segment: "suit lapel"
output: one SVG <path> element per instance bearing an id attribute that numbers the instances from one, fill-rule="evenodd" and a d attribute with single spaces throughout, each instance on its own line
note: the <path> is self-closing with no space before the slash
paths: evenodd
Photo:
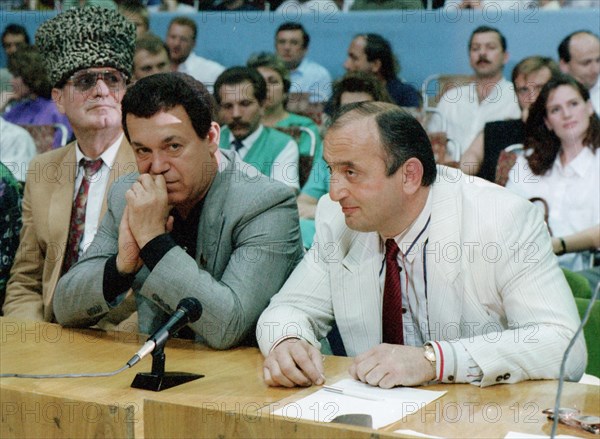
<path id="1" fill-rule="evenodd" d="M 58 166 L 60 166 L 56 174 L 57 179 L 56 184 L 56 189 L 51 196 L 49 212 L 49 223 L 48 225 L 50 238 L 49 242 L 55 243 L 59 243 L 62 247 L 66 246 L 69 233 L 71 212 L 72 208 L 75 183 L 77 172 L 75 148 L 75 144 L 73 143 L 65 147 L 65 154 Z M 64 252 L 61 252 L 61 265 L 64 254 Z"/>
<path id="2" fill-rule="evenodd" d="M 333 294 L 334 310 L 339 327 L 344 335 L 343 340 L 349 355 L 355 355 L 381 342 L 381 323 L 382 293 L 379 272 L 382 262 L 382 255 L 380 251 L 380 240 L 377 233 L 357 233 L 348 231 L 346 237 L 354 237 L 354 241 L 350 243 L 349 251 L 342 261 L 338 280 L 334 279 L 333 288 L 338 289 L 338 294 Z"/>
<path id="3" fill-rule="evenodd" d="M 198 227 L 196 261 L 198 265 L 207 269 L 212 273 L 216 273 L 216 266 L 220 239 L 225 222 L 225 218 L 222 207 L 223 200 L 227 199 L 227 193 L 229 189 L 229 179 L 233 174 L 232 162 L 221 151 L 221 163 L 217 173 L 205 198 Z"/>
<path id="4" fill-rule="evenodd" d="M 54 263 L 48 284 L 50 290 L 44 292 L 43 297 L 45 318 L 50 319 L 52 315 L 52 309 L 51 304 L 55 287 L 61 274 L 70 228 L 70 220 L 72 208 L 75 183 L 77 172 L 75 148 L 75 142 L 64 147 L 65 154 L 57 164 L 58 167 L 53 177 L 48 177 L 55 181 L 56 190 L 52 192 L 49 202 L 50 204 L 48 212 L 48 230 L 49 236 L 48 245 L 58 245 L 60 248 L 58 253 L 59 257 Z"/>
<path id="5" fill-rule="evenodd" d="M 461 244 L 460 224 L 461 220 L 460 210 L 463 206 L 454 186 L 462 183 L 458 181 L 448 182 L 442 177 L 433 187 L 431 226 L 427 248 L 427 278 L 428 310 L 430 338 L 435 339 L 442 339 L 444 334 L 450 329 L 450 324 L 455 326 L 460 320 L 463 298 L 460 273 L 463 248 Z M 449 168 L 440 168 L 446 170 Z"/>

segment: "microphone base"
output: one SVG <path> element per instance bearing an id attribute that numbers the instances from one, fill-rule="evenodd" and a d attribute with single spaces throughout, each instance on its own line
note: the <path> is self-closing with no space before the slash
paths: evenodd
<path id="1" fill-rule="evenodd" d="M 183 372 L 166 372 L 162 374 L 144 373 L 138 373 L 132 383 L 131 387 L 140 389 L 149 390 L 157 392 L 204 377 L 204 375 L 195 374 Z"/>

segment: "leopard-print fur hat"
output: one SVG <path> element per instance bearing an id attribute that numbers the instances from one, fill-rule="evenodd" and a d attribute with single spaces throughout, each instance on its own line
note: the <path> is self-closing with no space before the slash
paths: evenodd
<path id="1" fill-rule="evenodd" d="M 76 71 L 93 67 L 114 67 L 131 77 L 131 71 L 136 37 L 135 26 L 119 13 L 115 11 L 97 7 L 84 7 L 67 11 L 42 24 L 38 29 L 35 36 L 36 45 L 44 55 L 49 78 L 54 87 L 62 87 L 70 76 Z"/>

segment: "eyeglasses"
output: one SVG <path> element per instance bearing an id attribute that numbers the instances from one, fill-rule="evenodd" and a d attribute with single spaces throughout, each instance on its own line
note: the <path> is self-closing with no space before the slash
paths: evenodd
<path id="1" fill-rule="evenodd" d="M 86 92 L 95 87 L 98 80 L 102 79 L 109 89 L 114 90 L 124 88 L 128 77 L 118 70 L 103 70 L 101 71 L 82 71 L 76 73 L 68 79 L 68 82 L 72 83 L 77 90 L 81 92 Z"/>
<path id="2" fill-rule="evenodd" d="M 579 410 L 571 408 L 559 408 L 558 418 L 560 423 L 585 430 L 594 434 L 600 434 L 600 417 L 597 416 L 581 415 Z M 554 419 L 554 409 L 546 409 L 541 412 L 547 415 L 548 419 Z"/>

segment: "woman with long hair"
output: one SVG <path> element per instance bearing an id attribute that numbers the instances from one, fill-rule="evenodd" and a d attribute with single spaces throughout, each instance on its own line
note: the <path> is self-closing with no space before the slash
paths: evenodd
<path id="1" fill-rule="evenodd" d="M 568 75 L 556 75 L 542 89 L 538 98 L 532 106 L 525 127 L 524 155 L 518 159 L 510 174 L 506 188 L 529 199 L 542 199 L 547 208 L 549 230 L 558 238 L 576 233 L 600 223 L 600 120 L 593 109 L 588 92 L 583 85 Z M 565 242 L 558 253 L 560 265 L 573 270 L 580 270 L 589 267 L 589 252 L 564 254 L 569 252 Z"/>

